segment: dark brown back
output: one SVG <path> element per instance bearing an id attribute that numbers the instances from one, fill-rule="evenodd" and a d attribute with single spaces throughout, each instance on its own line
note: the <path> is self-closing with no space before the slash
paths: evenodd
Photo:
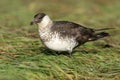
<path id="1" fill-rule="evenodd" d="M 72 22 L 64 21 L 54 21 L 54 23 L 52 27 L 51 26 L 51 30 L 52 32 L 56 32 L 60 33 L 60 36 L 64 38 L 65 37 L 70 37 L 70 38 L 74 37 L 75 38 L 78 43 L 79 41 L 79 44 L 82 44 L 88 41 L 88 39 L 92 36 L 94 32 L 93 29 L 87 28 L 83 26 Z"/>

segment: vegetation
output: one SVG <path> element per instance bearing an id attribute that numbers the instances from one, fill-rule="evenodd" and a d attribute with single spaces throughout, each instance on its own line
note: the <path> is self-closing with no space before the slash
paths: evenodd
<path id="1" fill-rule="evenodd" d="M 0 80 L 120 80 L 120 1 L 118 0 L 1 0 L 0 3 Z M 49 15 L 54 20 L 66 20 L 76 22 L 88 27 L 97 29 L 102 28 L 113 27 L 117 29 L 106 31 L 109 32 L 111 36 L 94 42 L 90 42 L 85 44 L 74 50 L 73 58 L 66 57 L 66 53 L 60 55 L 53 51 L 46 49 L 42 44 L 39 38 L 38 31 L 36 25 L 34 26 L 30 26 L 29 23 L 33 18 L 33 16 L 38 12 L 43 12 Z"/>

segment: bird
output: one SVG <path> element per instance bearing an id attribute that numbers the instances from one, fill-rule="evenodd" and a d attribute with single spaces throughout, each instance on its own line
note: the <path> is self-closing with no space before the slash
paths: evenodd
<path id="1" fill-rule="evenodd" d="M 88 28 L 84 26 L 74 22 L 66 21 L 55 21 L 51 20 L 51 19 L 47 14 L 43 13 L 38 13 L 34 15 L 33 19 L 30 23 L 30 25 L 36 24 L 38 26 L 38 30 L 40 38 L 40 39 L 45 46 L 50 49 L 56 51 L 61 52 L 65 51 L 68 52 L 69 57 L 72 57 L 72 52 L 74 48 L 75 50 L 75 48 L 80 46 L 86 43 L 87 42 L 94 41 L 105 37 L 110 36 L 110 34 L 106 32 L 102 31 L 104 30 L 108 30 L 113 28 L 108 28 L 96 29 Z"/>

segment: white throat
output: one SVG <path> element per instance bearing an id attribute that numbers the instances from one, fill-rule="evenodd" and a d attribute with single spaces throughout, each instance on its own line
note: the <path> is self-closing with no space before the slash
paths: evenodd
<path id="1" fill-rule="evenodd" d="M 50 33 L 50 29 L 53 23 L 51 19 L 50 20 L 49 16 L 46 15 L 46 17 L 45 15 L 40 23 L 37 23 L 38 25 L 39 34 L 41 39 L 44 40 L 48 40 L 46 39 L 50 36 L 48 36 Z"/>
<path id="2" fill-rule="evenodd" d="M 48 26 L 49 26 L 50 23 L 51 25 L 52 21 L 47 14 L 46 17 L 45 15 L 40 23 L 38 23 L 38 25 L 39 27 L 44 28 Z"/>

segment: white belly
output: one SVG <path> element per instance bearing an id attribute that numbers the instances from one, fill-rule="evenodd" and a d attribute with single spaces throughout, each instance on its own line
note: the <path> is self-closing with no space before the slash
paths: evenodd
<path id="1" fill-rule="evenodd" d="M 48 47 L 50 49 L 57 51 L 73 51 L 71 50 L 79 44 L 75 41 L 75 39 L 74 38 L 70 38 L 66 37 L 65 38 L 61 38 L 58 33 L 54 33 L 54 34 L 49 32 L 49 30 L 44 30 L 46 31 L 41 32 L 43 31 L 39 31 L 40 35 L 40 36 L 46 47 Z"/>
<path id="2" fill-rule="evenodd" d="M 47 42 L 44 42 L 46 46 L 50 49 L 57 51 L 71 51 L 76 45 L 77 47 L 77 44 L 74 39 L 69 39 L 65 38 L 67 39 L 54 38 L 49 41 Z"/>

